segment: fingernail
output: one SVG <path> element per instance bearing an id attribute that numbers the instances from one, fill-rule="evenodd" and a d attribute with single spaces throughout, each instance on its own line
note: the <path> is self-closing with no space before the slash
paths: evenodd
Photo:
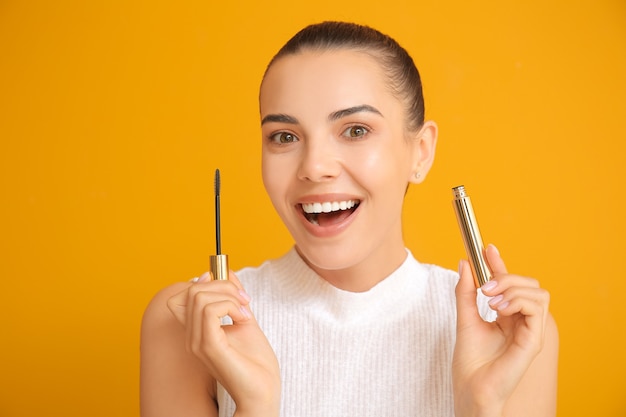
<path id="1" fill-rule="evenodd" d="M 458 272 L 460 276 L 462 274 L 463 266 L 463 261 L 461 260 L 460 259 L 458 267 Z"/>
<path id="2" fill-rule="evenodd" d="M 497 285 L 497 281 L 490 280 L 492 281 L 489 281 L 482 286 L 482 290 L 488 292 L 494 289 Z"/>
<path id="3" fill-rule="evenodd" d="M 196 282 L 200 283 L 203 282 L 204 282 L 210 279 L 210 272 L 204 272 L 206 273 L 202 274 Z"/>
<path id="4" fill-rule="evenodd" d="M 242 298 L 247 302 L 250 302 L 251 298 L 244 290 L 240 290 L 239 293 Z"/>
<path id="5" fill-rule="evenodd" d="M 507 306 L 508 308 L 509 303 L 510 302 L 506 301 L 502 303 L 496 307 L 498 311 L 505 309 Z"/>
<path id="6" fill-rule="evenodd" d="M 241 306 L 239 309 L 244 316 L 248 319 L 251 318 L 251 314 L 247 307 L 245 306 Z"/>
<path id="7" fill-rule="evenodd" d="M 499 257 L 500 255 L 500 253 L 497 247 L 493 244 L 489 244 L 489 247 L 490 245 Z"/>
<path id="8" fill-rule="evenodd" d="M 500 294 L 500 295 L 495 296 L 489 300 L 488 304 L 491 306 L 493 306 L 497 304 L 503 299 L 503 295 Z"/>

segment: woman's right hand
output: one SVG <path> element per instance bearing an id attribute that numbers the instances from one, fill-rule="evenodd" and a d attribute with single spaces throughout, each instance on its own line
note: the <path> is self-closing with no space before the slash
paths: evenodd
<path id="1" fill-rule="evenodd" d="M 278 416 L 280 400 L 280 373 L 277 359 L 267 339 L 263 333 L 249 307 L 250 298 L 235 275 L 231 272 L 228 280 L 211 280 L 208 272 L 201 279 L 168 300 L 168 307 L 179 322 L 186 327 L 186 348 L 204 363 L 212 377 L 223 386 L 235 401 L 238 417 L 250 415 Z M 221 325 L 221 318 L 228 315 L 233 320 L 233 325 Z"/>

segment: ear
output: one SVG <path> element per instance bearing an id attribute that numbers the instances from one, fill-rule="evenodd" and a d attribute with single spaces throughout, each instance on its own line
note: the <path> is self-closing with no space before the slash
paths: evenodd
<path id="1" fill-rule="evenodd" d="M 418 184 L 423 181 L 432 166 L 434 159 L 438 133 L 438 127 L 434 121 L 426 121 L 416 135 L 410 140 L 414 140 L 412 152 L 413 152 L 413 158 L 411 174 L 409 180 L 410 183 Z"/>

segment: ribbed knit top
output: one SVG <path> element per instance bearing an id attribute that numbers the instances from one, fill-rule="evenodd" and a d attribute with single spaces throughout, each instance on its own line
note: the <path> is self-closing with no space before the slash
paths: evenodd
<path id="1" fill-rule="evenodd" d="M 421 264 L 407 251 L 407 258 L 396 271 L 366 292 L 354 293 L 338 289 L 321 278 L 305 264 L 294 248 L 281 258 L 266 262 L 257 268 L 246 268 L 236 273 L 252 299 L 251 307 L 276 354 L 281 368 L 282 386 L 281 417 L 427 416 L 438 417 L 453 416 L 451 364 L 455 338 L 456 314 L 454 289 L 459 276 L 455 273 L 437 266 Z M 219 388 L 220 416 L 233 416 L 234 404 L 229 395 Z"/>

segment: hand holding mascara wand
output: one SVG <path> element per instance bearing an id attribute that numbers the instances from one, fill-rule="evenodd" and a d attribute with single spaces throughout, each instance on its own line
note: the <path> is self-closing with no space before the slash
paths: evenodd
<path id="1" fill-rule="evenodd" d="M 215 221 L 216 243 L 216 255 L 210 255 L 210 269 L 214 280 L 227 280 L 229 275 L 228 260 L 228 256 L 221 253 L 221 234 L 220 203 L 220 189 L 221 187 L 220 172 L 217 168 L 215 172 L 214 183 L 215 205 Z"/>

